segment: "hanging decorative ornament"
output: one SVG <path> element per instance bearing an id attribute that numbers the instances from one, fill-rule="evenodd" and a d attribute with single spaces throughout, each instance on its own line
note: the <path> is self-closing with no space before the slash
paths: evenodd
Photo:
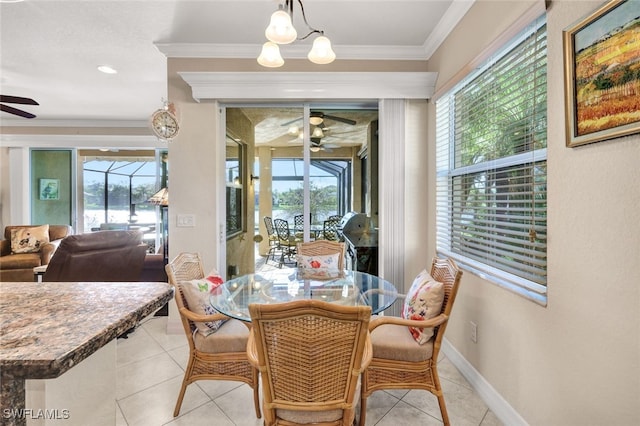
<path id="1" fill-rule="evenodd" d="M 155 136 L 162 140 L 169 141 L 173 139 L 179 132 L 179 125 L 174 104 L 165 102 L 164 106 L 153 113 L 151 117 L 151 129 Z"/>

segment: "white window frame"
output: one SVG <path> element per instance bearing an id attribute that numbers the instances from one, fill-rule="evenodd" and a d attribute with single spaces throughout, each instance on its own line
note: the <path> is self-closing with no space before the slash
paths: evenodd
<path id="1" fill-rule="evenodd" d="M 546 147 L 475 164 L 457 167 L 454 163 L 456 140 L 454 129 L 455 113 L 454 94 L 470 84 L 477 77 L 483 73 L 490 72 L 490 67 L 504 57 L 517 45 L 547 23 L 543 15 L 529 25 L 490 56 L 483 59 L 480 66 L 462 78 L 436 100 L 436 164 L 437 186 L 436 190 L 437 208 L 437 252 L 441 255 L 453 258 L 464 268 L 485 279 L 517 293 L 542 305 L 546 305 L 547 296 L 546 277 L 546 263 L 544 266 L 545 274 L 543 283 L 536 282 L 506 271 L 495 264 L 486 263 L 463 248 L 455 249 L 452 242 L 456 236 L 460 236 L 453 214 L 454 199 L 452 195 L 454 191 L 454 178 L 472 175 L 479 172 L 490 172 L 508 167 L 518 168 L 530 164 L 546 163 L 547 151 Z M 542 245 L 546 254 L 546 220 L 544 226 L 544 234 L 540 234 L 535 244 Z M 513 258 L 508 266 L 517 268 L 518 262 Z M 486 247 L 487 252 L 499 256 L 500 249 L 492 253 L 490 247 Z M 487 235 L 491 235 L 490 231 L 485 231 Z M 537 196 L 533 192 L 532 197 Z"/>

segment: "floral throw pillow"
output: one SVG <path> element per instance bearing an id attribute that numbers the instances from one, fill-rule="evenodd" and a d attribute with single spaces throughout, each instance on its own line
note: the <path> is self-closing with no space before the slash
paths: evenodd
<path id="1" fill-rule="evenodd" d="M 339 271 L 339 253 L 328 255 L 320 255 L 310 256 L 298 254 L 296 257 L 299 275 L 303 278 L 331 278 L 339 276 L 341 271 Z"/>
<path id="2" fill-rule="evenodd" d="M 43 245 L 49 242 L 49 225 L 40 225 L 42 226 L 19 228 L 13 228 L 11 231 L 11 247 L 12 253 L 18 254 L 19 253 L 34 253 L 39 252 L 42 246 Z"/>
<path id="3" fill-rule="evenodd" d="M 211 305 L 210 300 L 210 296 L 218 293 L 222 291 L 221 285 L 223 281 L 217 271 L 213 271 L 203 279 L 197 279 L 180 283 L 183 293 L 192 312 L 203 315 L 212 315 L 218 313 Z M 202 335 L 207 336 L 217 331 L 227 319 L 206 322 L 197 322 L 195 323 L 198 330 Z"/>
<path id="4" fill-rule="evenodd" d="M 402 314 L 403 318 L 414 320 L 427 320 L 439 315 L 441 311 L 444 298 L 444 287 L 443 283 L 436 281 L 426 270 L 422 270 L 415 278 L 410 289 L 406 296 Z M 433 328 L 421 328 L 409 327 L 409 330 L 416 341 L 420 344 L 426 343 L 430 340 L 434 333 Z"/>

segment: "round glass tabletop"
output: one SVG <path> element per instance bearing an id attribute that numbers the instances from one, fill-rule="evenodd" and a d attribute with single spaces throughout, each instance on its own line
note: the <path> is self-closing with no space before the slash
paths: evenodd
<path id="1" fill-rule="evenodd" d="M 315 299 L 352 306 L 363 305 L 371 306 L 373 314 L 381 312 L 393 304 L 397 297 L 397 290 L 393 284 L 377 276 L 357 271 L 340 271 L 334 270 L 320 271 L 321 278 L 317 276 L 318 270 L 313 270 L 314 278 L 296 268 L 291 268 L 244 275 L 227 281 L 220 286 L 215 293 L 210 296 L 210 302 L 215 309 L 230 317 L 245 321 L 251 321 L 248 306 L 252 303 L 278 303 L 304 299 Z"/>

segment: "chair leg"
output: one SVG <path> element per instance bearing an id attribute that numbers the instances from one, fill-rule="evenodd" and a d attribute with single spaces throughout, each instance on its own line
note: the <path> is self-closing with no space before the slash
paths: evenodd
<path id="1" fill-rule="evenodd" d="M 257 382 L 253 388 L 254 404 L 257 418 L 261 418 L 261 414 L 259 398 L 259 385 Z"/>
<path id="2" fill-rule="evenodd" d="M 442 394 L 437 396 L 440 409 L 443 422 L 445 426 L 449 426 L 450 425 L 450 421 L 448 415 L 444 398 Z"/>
<path id="3" fill-rule="evenodd" d="M 187 377 L 186 373 L 182 383 L 182 384 L 174 410 L 173 415 L 175 417 L 177 417 L 180 411 L 184 396 L 186 391 L 187 385 Z"/>
<path id="4" fill-rule="evenodd" d="M 361 391 L 360 398 L 360 412 L 359 425 L 361 426 L 365 426 L 366 416 L 366 410 L 367 398 Z"/>

